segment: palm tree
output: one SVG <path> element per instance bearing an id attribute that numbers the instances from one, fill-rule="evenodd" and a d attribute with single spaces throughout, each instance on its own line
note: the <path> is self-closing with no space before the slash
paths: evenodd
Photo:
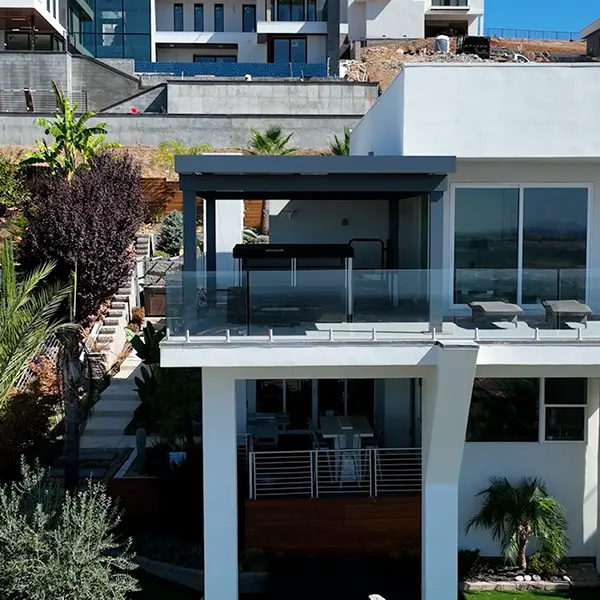
<path id="1" fill-rule="evenodd" d="M 53 80 L 52 85 L 59 111 L 54 122 L 41 117 L 36 120 L 37 124 L 44 129 L 44 135 L 54 137 L 53 145 L 48 145 L 47 140 L 36 140 L 37 150 L 27 154 L 21 165 L 26 166 L 44 164 L 48 165 L 53 173 L 61 173 L 69 182 L 78 166 L 87 167 L 92 158 L 105 150 L 120 147 L 119 143 L 105 142 L 106 128 L 106 123 L 88 126 L 87 122 L 96 114 L 92 111 L 86 111 L 78 117 L 75 115 L 79 104 L 70 102 L 69 98 L 60 90 Z"/>
<path id="2" fill-rule="evenodd" d="M 55 283 L 45 282 L 52 273 L 55 265 L 51 263 L 44 264 L 23 277 L 18 277 L 15 270 L 13 242 L 6 240 L 2 250 L 2 265 L 0 299 L 0 411 L 7 401 L 11 388 L 38 352 L 44 341 L 51 335 L 65 328 L 58 317 L 61 306 L 69 295 L 70 287 Z"/>
<path id="3" fill-rule="evenodd" d="M 334 135 L 334 140 L 329 142 L 330 153 L 334 155 L 349 155 L 350 151 L 350 131 L 348 127 L 344 127 L 344 134 L 343 139 L 339 139 L 337 135 Z"/>
<path id="4" fill-rule="evenodd" d="M 527 567 L 527 547 L 532 538 L 536 538 L 540 546 L 540 551 L 557 564 L 564 558 L 570 546 L 569 541 L 565 534 L 566 524 L 563 508 L 557 500 L 549 496 L 545 484 L 538 478 L 525 478 L 517 487 L 513 487 L 506 478 L 493 477 L 489 479 L 490 486 L 477 495 L 484 497 L 482 509 L 465 525 L 467 533 L 472 527 L 490 530 L 494 540 L 498 540 L 506 563 L 520 566 L 524 571 Z"/>
<path id="5" fill-rule="evenodd" d="M 250 145 L 248 152 L 255 155 L 267 155 L 278 156 L 293 154 L 297 149 L 286 147 L 294 134 L 284 135 L 280 126 L 271 125 L 262 133 L 254 129 L 250 129 L 251 138 Z M 264 235 L 269 235 L 269 200 L 264 200 L 262 206 L 260 232 Z"/>

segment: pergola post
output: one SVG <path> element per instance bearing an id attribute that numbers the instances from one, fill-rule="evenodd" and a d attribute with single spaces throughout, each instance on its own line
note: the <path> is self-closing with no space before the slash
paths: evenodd
<path id="1" fill-rule="evenodd" d="M 444 237 L 443 233 L 444 227 L 444 206 L 443 191 L 434 191 L 429 194 L 429 318 L 430 327 L 438 331 L 442 331 L 444 308 L 444 243 Z"/>

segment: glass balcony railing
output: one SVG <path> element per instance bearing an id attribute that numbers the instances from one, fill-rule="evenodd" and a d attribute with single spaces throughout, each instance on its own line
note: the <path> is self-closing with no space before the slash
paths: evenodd
<path id="1" fill-rule="evenodd" d="M 298 269 L 297 271 L 267 270 L 238 273 L 171 273 L 166 278 L 166 322 L 171 335 L 212 336 L 226 337 L 287 335 L 325 337 L 333 331 L 348 335 L 385 333 L 394 336 L 429 339 L 437 334 L 474 339 L 478 336 L 525 339 L 537 339 L 539 330 L 570 339 L 600 337 L 600 319 L 595 323 L 591 299 L 600 294 L 600 279 L 585 270 L 526 270 L 462 269 L 454 271 L 410 270 L 357 270 L 351 273 L 341 270 Z"/>
<path id="2" fill-rule="evenodd" d="M 469 4 L 469 0 L 432 0 L 432 6 L 437 7 L 468 7 L 470 3 Z"/>

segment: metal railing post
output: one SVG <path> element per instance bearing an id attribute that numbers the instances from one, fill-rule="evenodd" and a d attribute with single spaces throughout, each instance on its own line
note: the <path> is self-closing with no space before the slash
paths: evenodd
<path id="1" fill-rule="evenodd" d="M 311 499 L 315 497 L 315 479 L 316 469 L 314 468 L 313 461 L 314 463 L 316 457 L 314 456 L 315 452 L 311 450 L 310 461 L 310 467 L 311 473 L 310 471 L 311 487 Z"/>
<path id="2" fill-rule="evenodd" d="M 314 489 L 315 490 L 311 489 L 311 498 L 319 498 L 319 488 L 318 475 L 319 471 L 318 458 L 318 451 L 311 451 L 312 456 L 311 459 L 311 472 L 313 468 L 313 459 L 315 463 L 314 472 Z"/>
<path id="3" fill-rule="evenodd" d="M 373 449 L 373 455 L 372 460 L 374 475 L 373 481 L 374 481 L 373 485 L 374 495 L 375 498 L 378 497 L 377 473 L 378 469 L 378 453 L 379 453 L 378 449 Z"/>
<path id="4" fill-rule="evenodd" d="M 249 480 L 249 495 L 250 499 L 256 499 L 255 496 L 255 452 L 250 453 Z"/>

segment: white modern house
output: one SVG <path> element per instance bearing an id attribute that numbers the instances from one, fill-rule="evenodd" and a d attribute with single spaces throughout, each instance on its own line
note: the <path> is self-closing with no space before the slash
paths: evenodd
<path id="1" fill-rule="evenodd" d="M 600 18 L 599 18 L 581 30 L 581 39 L 586 40 L 587 44 L 587 54 L 597 57 L 600 57 Z"/>
<path id="2" fill-rule="evenodd" d="M 352 42 L 371 43 L 404 39 L 415 39 L 450 31 L 456 34 L 478 35 L 483 33 L 484 0 L 344 0 L 340 3 L 327 0 L 262 0 L 207 2 L 157 0 L 151 4 L 153 9 L 152 42 L 153 61 L 262 63 L 267 62 L 323 63 Z"/>
<path id="3" fill-rule="evenodd" d="M 494 474 L 517 482 L 527 476 L 543 477 L 550 491 L 565 507 L 573 556 L 600 561 L 599 501 L 600 375 L 600 239 L 600 141 L 596 102 L 600 89 L 599 67 L 591 64 L 409 64 L 352 132 L 352 157 L 185 156 L 175 159 L 184 199 L 185 243 L 184 274 L 167 283 L 168 336 L 161 346 L 161 364 L 170 367 L 203 367 L 203 394 L 205 593 L 207 600 L 235 600 L 238 592 L 238 512 L 243 509 L 245 545 L 256 548 L 374 554 L 421 549 L 424 600 L 455 600 L 458 548 L 478 548 L 491 557 L 500 553 L 487 531 L 465 534 L 464 525 L 479 507 L 476 495 Z M 218 208 L 243 198 L 270 199 L 271 245 L 255 246 L 224 244 Z M 196 196 L 204 198 L 205 257 L 196 261 Z"/>

